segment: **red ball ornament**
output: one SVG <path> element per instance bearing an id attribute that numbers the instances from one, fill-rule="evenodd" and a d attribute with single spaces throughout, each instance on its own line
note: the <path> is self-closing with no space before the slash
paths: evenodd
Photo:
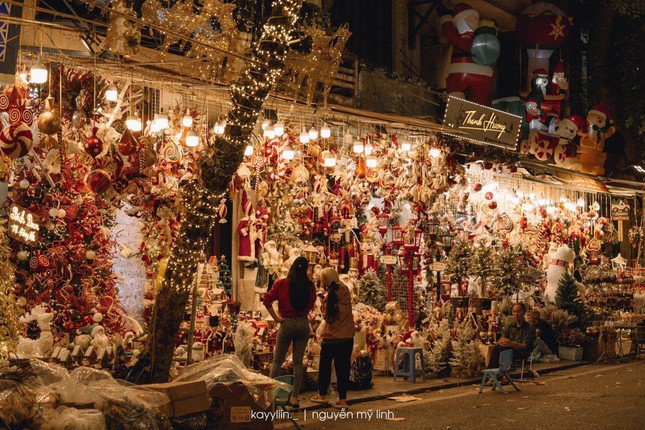
<path id="1" fill-rule="evenodd" d="M 493 198 L 493 193 L 489 191 L 485 193 L 485 199 L 490 200 L 494 199 Z"/>
<path id="2" fill-rule="evenodd" d="M 497 202 L 495 201 L 491 201 L 490 203 L 489 201 L 488 207 L 491 209 L 496 209 L 497 207 Z"/>
<path id="3" fill-rule="evenodd" d="M 483 168 L 486 170 L 488 170 L 492 169 L 494 163 L 487 161 L 483 163 Z"/>
<path id="4" fill-rule="evenodd" d="M 94 158 L 103 152 L 103 143 L 99 137 L 96 134 L 99 128 L 95 127 L 92 130 L 92 136 L 88 137 L 84 143 L 84 148 L 86 152 Z"/>
<path id="5" fill-rule="evenodd" d="M 90 190 L 96 193 L 103 193 L 110 187 L 111 183 L 111 179 L 109 174 L 105 171 L 101 169 L 97 169 L 87 174 L 85 181 Z"/>
<path id="6" fill-rule="evenodd" d="M 480 192 L 483 187 L 481 183 L 477 183 L 473 186 L 473 190 L 476 192 Z"/>
<path id="7" fill-rule="evenodd" d="M 517 171 L 517 166 L 513 165 L 510 165 L 508 168 L 508 172 L 511 173 L 516 173 Z"/>

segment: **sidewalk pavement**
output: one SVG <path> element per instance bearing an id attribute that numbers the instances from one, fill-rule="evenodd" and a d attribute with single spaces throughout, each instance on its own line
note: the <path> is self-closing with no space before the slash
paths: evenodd
<path id="1" fill-rule="evenodd" d="M 348 392 L 348 401 L 349 405 L 377 400 L 404 394 L 414 394 L 429 391 L 435 391 L 481 383 L 481 375 L 468 378 L 449 377 L 445 378 L 428 378 L 423 383 L 419 377 L 415 384 L 401 378 L 395 383 L 392 376 L 378 375 L 376 371 L 372 379 L 373 385 L 372 389 Z M 533 370 L 537 371 L 540 375 L 589 364 L 589 361 L 574 361 L 562 360 L 557 363 L 533 363 Z M 317 393 L 311 391 L 300 393 L 300 409 L 314 410 L 328 407 L 327 406 L 314 403 L 309 399 Z M 510 375 L 516 380 L 520 378 L 521 369 L 519 367 Z M 525 366 L 524 379 L 533 377 Z M 327 397 L 331 402 L 336 400 L 335 393 Z"/>

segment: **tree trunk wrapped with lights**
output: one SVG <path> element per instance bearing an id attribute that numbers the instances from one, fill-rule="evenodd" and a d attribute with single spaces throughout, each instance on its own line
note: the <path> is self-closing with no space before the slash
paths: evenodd
<path id="1" fill-rule="evenodd" d="M 231 86 L 232 109 L 228 114 L 225 134 L 217 139 L 201 158 L 201 180 L 190 181 L 182 189 L 186 209 L 179 236 L 174 246 L 165 276 L 163 286 L 157 297 L 146 349 L 140 362 L 150 366 L 141 377 L 136 378 L 141 382 L 162 382 L 168 379 L 177 332 L 180 326 L 198 262 L 205 256 L 205 247 L 211 234 L 219 200 L 226 192 L 231 178 L 241 163 L 244 152 L 265 99 L 274 87 L 283 71 L 292 31 L 296 23 L 303 0 L 275 0 L 272 6 L 272 12 L 263 27 L 260 39 L 253 48 L 247 67 L 238 81 Z"/>

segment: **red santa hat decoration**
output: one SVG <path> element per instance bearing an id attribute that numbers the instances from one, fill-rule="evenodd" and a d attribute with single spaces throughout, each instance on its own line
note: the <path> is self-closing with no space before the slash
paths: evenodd
<path id="1" fill-rule="evenodd" d="M 473 17 L 479 20 L 479 12 L 473 8 L 467 3 L 460 3 L 455 6 L 453 21 L 459 33 L 462 34 L 469 32 L 473 32 L 475 29 L 471 28 L 468 22 L 468 18 Z"/>

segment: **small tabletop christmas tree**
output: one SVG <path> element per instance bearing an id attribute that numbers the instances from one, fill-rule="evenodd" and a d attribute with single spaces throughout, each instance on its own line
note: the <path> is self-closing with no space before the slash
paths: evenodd
<path id="1" fill-rule="evenodd" d="M 446 261 L 446 267 L 445 271 L 453 282 L 457 283 L 458 287 L 461 287 L 461 283 L 463 279 L 467 278 L 470 272 L 470 260 L 473 254 L 473 248 L 471 242 L 463 238 L 457 238 Z"/>
<path id="2" fill-rule="evenodd" d="M 584 310 L 584 306 L 581 300 L 575 278 L 574 278 L 567 271 L 561 278 L 558 284 L 558 289 L 556 295 L 556 304 L 558 308 L 562 309 L 579 318 L 583 317 Z"/>
<path id="3" fill-rule="evenodd" d="M 228 297 L 231 297 L 231 294 L 233 286 L 231 279 L 231 270 L 225 256 L 221 256 L 219 263 L 219 287 L 223 289 L 226 293 Z"/>
<path id="4" fill-rule="evenodd" d="M 387 299 L 383 286 L 382 286 L 377 274 L 372 268 L 369 268 L 360 280 L 359 301 L 375 308 L 381 311 L 384 309 Z"/>
<path id="5" fill-rule="evenodd" d="M 496 257 L 496 268 L 495 272 L 491 278 L 493 284 L 497 290 L 502 292 L 506 297 L 510 298 L 521 290 L 522 286 L 521 276 L 523 271 L 522 264 L 522 257 L 520 252 L 509 246 L 510 247 L 500 249 Z"/>
<path id="6" fill-rule="evenodd" d="M 494 248 L 483 240 L 477 243 L 473 250 L 472 256 L 469 260 L 469 271 L 472 276 L 477 276 L 481 279 L 482 293 L 486 293 L 489 280 L 494 275 L 496 270 L 495 265 L 495 261 Z"/>

